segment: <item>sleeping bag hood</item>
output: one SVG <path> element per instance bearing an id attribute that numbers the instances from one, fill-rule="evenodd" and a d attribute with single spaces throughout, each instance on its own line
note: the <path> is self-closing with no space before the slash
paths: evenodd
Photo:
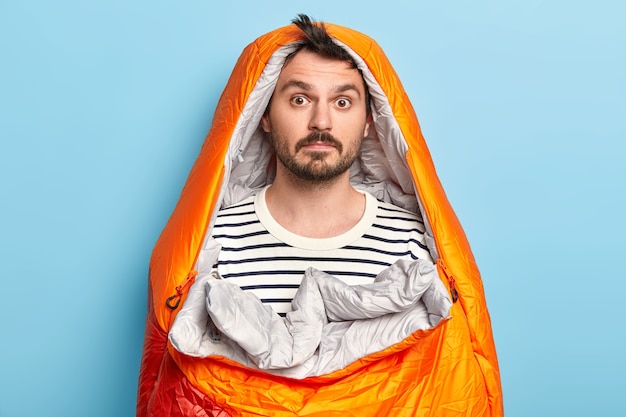
<path id="1" fill-rule="evenodd" d="M 373 123 L 349 174 L 354 187 L 422 216 L 426 229 L 426 243 L 436 266 L 398 264 L 384 282 L 409 278 L 412 304 L 424 303 L 424 325 L 414 326 L 377 324 L 372 327 L 392 329 L 372 337 L 370 317 L 357 317 L 354 321 L 366 326 L 361 336 L 343 335 L 343 344 L 367 348 L 352 358 L 344 355 L 330 367 L 290 372 L 293 363 L 273 356 L 253 357 L 248 353 L 259 346 L 256 340 L 245 350 L 246 333 L 238 343 L 223 334 L 213 315 L 210 319 L 206 303 L 230 309 L 228 290 L 205 303 L 207 283 L 216 282 L 208 267 L 217 249 L 211 245 L 211 232 L 218 210 L 256 194 L 273 180 L 272 160 L 273 152 L 259 125 L 283 65 L 302 35 L 295 25 L 280 28 L 258 38 L 244 49 L 219 100 L 211 128 L 173 212 L 155 246 L 150 263 L 147 319 L 138 390 L 137 416 L 503 416 L 503 406 L 498 363 L 481 278 L 463 230 L 446 197 L 435 170 L 411 103 L 392 67 L 380 47 L 370 37 L 341 26 L 325 24 L 330 37 L 350 53 L 361 70 L 371 97 Z M 324 292 L 335 298 L 321 271 L 308 271 L 301 286 L 303 301 Z M 306 347 L 308 356 L 319 359 L 323 352 L 338 352 L 335 346 Z M 258 314 L 247 304 L 234 315 Z M 281 320 L 270 316 L 271 322 L 283 329 Z M 321 319 L 324 325 L 333 312 L 326 312 Z M 285 362 L 278 371 L 272 369 L 277 361 Z M 368 306 L 360 305 L 357 310 L 370 311 Z M 273 338 L 274 330 L 262 336 Z"/>

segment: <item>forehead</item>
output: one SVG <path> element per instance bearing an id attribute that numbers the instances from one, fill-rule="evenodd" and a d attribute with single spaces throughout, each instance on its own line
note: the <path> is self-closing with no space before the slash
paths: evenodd
<path id="1" fill-rule="evenodd" d="M 324 57 L 315 53 L 305 50 L 301 50 L 294 55 L 283 67 L 279 76 L 276 88 L 277 92 L 284 85 L 295 81 L 304 82 L 313 86 L 321 88 L 326 87 L 334 87 L 346 84 L 353 84 L 360 89 L 364 89 L 364 82 L 360 73 L 357 69 L 352 67 L 350 63 L 346 61 Z"/>

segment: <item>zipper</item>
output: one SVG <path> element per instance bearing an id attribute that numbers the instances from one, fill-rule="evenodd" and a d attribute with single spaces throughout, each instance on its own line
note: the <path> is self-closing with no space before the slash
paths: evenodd
<path id="1" fill-rule="evenodd" d="M 451 295 L 453 303 L 457 302 L 459 297 L 458 291 L 456 287 L 455 279 L 441 258 L 439 258 L 436 262 L 445 276 L 448 282 Z"/>
<path id="2" fill-rule="evenodd" d="M 173 295 L 167 298 L 166 303 L 167 307 L 173 310 L 177 309 L 184 294 L 193 283 L 198 274 L 198 270 L 191 270 L 187 276 L 186 280 L 183 284 L 176 287 L 176 294 Z"/>

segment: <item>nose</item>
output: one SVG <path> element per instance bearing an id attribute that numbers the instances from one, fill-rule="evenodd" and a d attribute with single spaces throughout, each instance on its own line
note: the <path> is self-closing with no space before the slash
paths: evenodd
<path id="1" fill-rule="evenodd" d="M 313 109 L 310 120 L 309 127 L 311 130 L 322 131 L 327 131 L 332 129 L 332 119 L 330 109 L 328 105 L 321 103 L 316 103 Z"/>

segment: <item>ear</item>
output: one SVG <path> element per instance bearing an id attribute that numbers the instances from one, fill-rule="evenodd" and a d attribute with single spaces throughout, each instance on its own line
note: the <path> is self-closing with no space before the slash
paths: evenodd
<path id="1" fill-rule="evenodd" d="M 367 117 L 363 135 L 363 137 L 367 137 L 369 132 L 369 129 L 373 122 L 372 114 L 370 113 Z"/>
<path id="2" fill-rule="evenodd" d="M 270 130 L 271 124 L 270 126 L 268 111 L 266 111 L 263 115 L 261 119 L 261 126 L 262 128 L 265 133 L 269 133 L 271 129 Z"/>

